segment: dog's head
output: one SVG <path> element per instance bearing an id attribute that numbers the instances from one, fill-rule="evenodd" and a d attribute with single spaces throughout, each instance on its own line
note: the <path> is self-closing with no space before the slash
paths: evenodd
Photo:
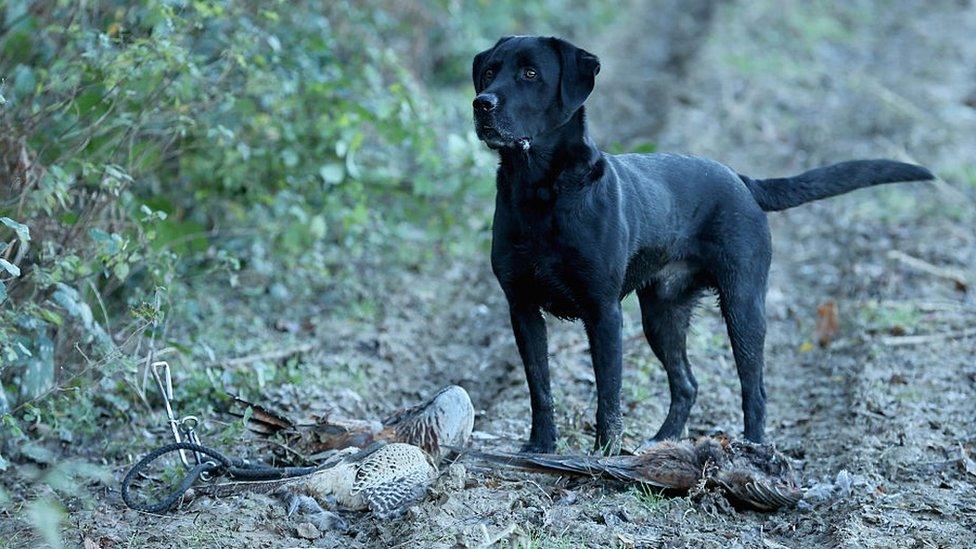
<path id="1" fill-rule="evenodd" d="M 581 106 L 592 90 L 601 65 L 597 57 L 563 40 L 556 38 L 518 36 L 502 38 L 490 49 L 476 55 L 473 62 L 472 73 L 476 96 L 473 103 L 475 127 L 478 137 L 493 149 L 519 147 L 527 150 L 533 138 L 565 124 Z"/>

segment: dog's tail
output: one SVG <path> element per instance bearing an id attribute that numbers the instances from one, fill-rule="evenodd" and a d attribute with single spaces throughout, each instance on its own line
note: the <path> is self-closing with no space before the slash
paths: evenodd
<path id="1" fill-rule="evenodd" d="M 926 168 L 916 165 L 888 160 L 853 160 L 810 170 L 794 177 L 756 180 L 739 174 L 757 202 L 764 211 L 779 211 L 817 200 L 849 192 L 859 188 L 888 183 L 929 180 L 934 179 L 934 175 Z"/>

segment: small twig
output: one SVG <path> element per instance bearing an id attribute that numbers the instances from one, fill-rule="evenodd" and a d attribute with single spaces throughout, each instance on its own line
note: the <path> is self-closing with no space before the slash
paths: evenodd
<path id="1" fill-rule="evenodd" d="M 911 300 L 913 299 L 900 300 L 893 299 L 884 301 L 868 300 L 860 303 L 864 306 L 869 306 L 876 305 L 887 308 L 908 306 L 923 312 L 933 313 L 938 312 L 965 313 L 976 313 L 976 307 L 970 306 L 963 302 L 959 301 Z"/>
<path id="2" fill-rule="evenodd" d="M 954 282 L 958 290 L 965 291 L 968 289 L 968 283 L 962 273 L 956 270 L 935 265 L 897 250 L 892 250 L 887 253 L 889 258 L 894 259 L 915 270 Z"/>
<path id="3" fill-rule="evenodd" d="M 123 379 L 123 383 L 129 387 L 136 395 L 139 401 L 143 405 L 147 413 L 152 413 L 152 408 L 148 401 L 146 397 L 139 389 L 139 387 L 127 379 Z"/>
<path id="4" fill-rule="evenodd" d="M 898 93 L 878 79 L 862 74 L 858 82 L 882 100 L 890 105 L 915 119 L 921 120 L 926 118 L 929 115 L 921 108 L 904 96 Z"/>
<path id="5" fill-rule="evenodd" d="M 506 539 L 516 531 L 516 523 L 513 522 L 493 536 L 489 535 L 486 527 L 482 523 L 481 525 L 482 535 L 484 539 L 484 544 L 479 546 L 484 548 L 493 547 L 501 541 Z"/>
<path id="6" fill-rule="evenodd" d="M 936 342 L 955 339 L 961 339 L 971 337 L 976 337 L 976 328 L 973 328 L 959 331 L 930 334 L 903 336 L 887 336 L 880 338 L 880 342 L 884 345 L 893 347 L 904 346 L 917 345 Z"/>
<path id="7" fill-rule="evenodd" d="M 318 347 L 318 344 L 312 343 L 308 343 L 299 346 L 283 349 L 228 359 L 220 359 L 210 362 L 211 366 L 223 365 L 231 367 L 235 367 L 250 364 L 254 362 L 269 360 L 278 360 L 310 351 Z"/>
<path id="8" fill-rule="evenodd" d="M 300 462 L 306 464 L 310 463 L 314 463 L 309 457 L 283 443 L 272 440 L 267 440 L 266 442 L 272 445 L 276 446 L 298 458 Z"/>
<path id="9" fill-rule="evenodd" d="M 99 305 L 104 320 L 105 326 L 105 330 L 110 334 L 112 333 L 111 326 L 109 318 L 105 304 L 97 288 L 92 280 L 88 279 L 88 284 L 92 291 Z"/>

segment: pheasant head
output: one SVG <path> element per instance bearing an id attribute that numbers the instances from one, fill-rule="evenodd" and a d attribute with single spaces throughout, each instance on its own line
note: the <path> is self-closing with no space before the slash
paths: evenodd
<path id="1" fill-rule="evenodd" d="M 437 462 L 446 455 L 451 447 L 460 448 L 465 446 L 472 432 L 474 419 L 474 409 L 466 390 L 456 385 L 450 385 L 441 390 L 426 402 L 394 413 L 383 421 L 384 430 L 390 432 L 392 440 L 415 445 L 425 450 Z"/>

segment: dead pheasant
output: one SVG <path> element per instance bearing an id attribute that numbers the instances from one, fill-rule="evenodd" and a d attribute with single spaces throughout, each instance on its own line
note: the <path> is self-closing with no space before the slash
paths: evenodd
<path id="1" fill-rule="evenodd" d="M 395 518 L 403 514 L 409 506 L 423 497 L 436 475 L 436 471 L 427 454 L 417 446 L 401 443 L 392 443 L 373 447 L 362 451 L 345 450 L 336 462 L 310 475 L 282 484 L 275 492 L 287 502 L 289 516 L 298 511 L 311 514 L 319 527 L 344 529 L 344 520 L 322 507 L 334 504 L 341 508 L 354 511 L 368 510 L 381 519 Z"/>
<path id="2" fill-rule="evenodd" d="M 257 482 L 231 482 L 202 488 L 201 492 L 211 496 L 223 497 L 245 492 L 270 493 L 284 500 L 289 517 L 297 512 L 310 515 L 316 526 L 322 529 L 346 530 L 345 520 L 331 510 L 368 511 L 381 519 L 395 518 L 401 515 L 414 503 L 423 497 L 437 473 L 427 453 L 419 447 L 403 443 L 389 443 L 378 442 L 365 449 L 349 448 L 335 452 L 313 473 L 293 479 Z"/>
<path id="3" fill-rule="evenodd" d="M 422 498 L 437 472 L 434 464 L 452 449 L 464 448 L 473 429 L 474 409 L 464 388 L 452 385 L 441 390 L 426 402 L 396 412 L 382 421 L 347 420 L 324 418 L 311 425 L 301 425 L 282 415 L 238 398 L 237 405 L 251 408 L 247 424 L 252 431 L 266 436 L 281 435 L 293 449 L 324 459 L 315 473 L 291 480 L 253 483 L 229 483 L 206 490 L 210 495 L 221 496 L 245 491 L 272 492 L 286 501 L 289 516 L 298 511 L 311 515 L 317 526 L 323 529 L 345 529 L 345 520 L 326 508 L 337 508 L 354 511 L 367 510 L 383 520 L 399 516 L 414 502 Z M 230 412 L 245 418 L 245 413 Z"/>
<path id="4" fill-rule="evenodd" d="M 230 410 L 231 414 L 244 417 L 243 410 L 250 407 L 252 411 L 247 424 L 249 429 L 258 434 L 268 436 L 277 434 L 283 436 L 289 447 L 313 458 L 349 447 L 364 448 L 376 442 L 400 442 L 418 446 L 428 453 L 436 463 L 448 453 L 448 448 L 461 448 L 465 446 L 473 429 L 474 411 L 470 398 L 464 389 L 454 384 L 442 389 L 426 402 L 396 412 L 381 421 L 348 420 L 329 415 L 310 424 L 300 424 L 285 416 L 239 398 L 233 399 L 241 411 Z"/>
<path id="5" fill-rule="evenodd" d="M 640 455 L 600 456 L 568 456 L 544 454 L 511 454 L 469 451 L 467 455 L 485 461 L 538 472 L 600 477 L 630 483 L 637 483 L 668 491 L 687 492 L 699 486 L 719 488 L 734 504 L 755 509 L 769 511 L 795 505 L 803 496 L 793 477 L 788 461 L 771 446 L 744 442 L 733 442 L 725 438 L 703 438 L 695 442 L 661 442 Z"/>

